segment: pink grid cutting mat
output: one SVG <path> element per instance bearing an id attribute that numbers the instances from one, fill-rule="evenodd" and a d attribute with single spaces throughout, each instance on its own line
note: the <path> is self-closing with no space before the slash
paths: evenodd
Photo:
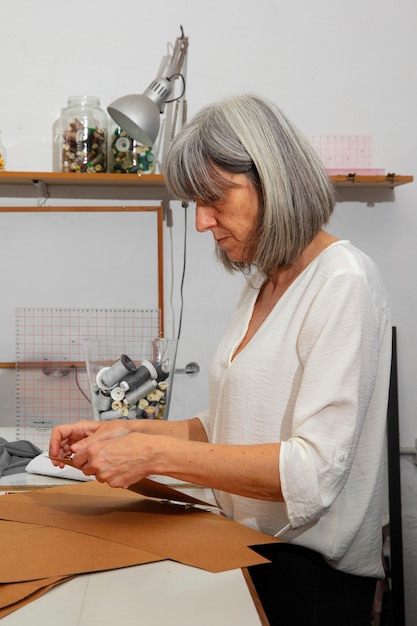
<path id="1" fill-rule="evenodd" d="M 51 428 L 61 423 L 75 422 L 81 419 L 93 419 L 92 410 L 89 401 L 89 387 L 85 365 L 84 339 L 88 337 L 105 337 L 120 340 L 140 340 L 159 336 L 159 312 L 155 310 L 123 309 L 20 308 L 16 308 L 16 437 L 20 440 L 28 440 L 43 450 L 47 450 Z"/>
<path id="2" fill-rule="evenodd" d="M 372 164 L 372 135 L 320 135 L 318 136 L 309 136 L 308 140 L 320 158 L 329 175 L 334 175 L 354 173 L 361 175 L 385 175 L 385 169 L 374 168 Z"/>

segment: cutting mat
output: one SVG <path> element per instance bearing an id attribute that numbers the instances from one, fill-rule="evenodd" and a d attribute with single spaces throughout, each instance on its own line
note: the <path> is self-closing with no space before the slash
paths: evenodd
<path id="1" fill-rule="evenodd" d="M 372 154 L 373 150 L 372 146 L 373 140 L 371 135 L 320 135 L 316 136 L 307 136 L 308 140 L 320 158 L 329 175 L 333 175 L 354 173 L 362 175 L 384 175 L 385 170 L 380 168 L 375 168 L 372 163 Z"/>
<path id="2" fill-rule="evenodd" d="M 16 438 L 30 441 L 42 450 L 47 450 L 51 428 L 62 423 L 75 422 L 81 419 L 92 419 L 93 415 L 90 403 L 83 340 L 88 337 L 102 337 L 135 340 L 158 337 L 160 328 L 158 310 L 125 309 L 57 308 L 16 308 Z"/>

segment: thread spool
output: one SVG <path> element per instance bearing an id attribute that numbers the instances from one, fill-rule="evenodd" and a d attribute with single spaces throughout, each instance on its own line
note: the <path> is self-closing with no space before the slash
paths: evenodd
<path id="1" fill-rule="evenodd" d="M 157 370 L 151 362 L 145 360 L 136 368 L 134 372 L 129 373 L 128 375 L 123 377 L 123 379 L 120 383 L 121 387 L 126 390 L 132 391 L 140 386 L 150 379 L 157 379 L 158 374 Z"/>
<path id="2" fill-rule="evenodd" d="M 126 354 L 122 354 L 119 360 L 115 362 L 112 366 L 103 368 L 97 373 L 96 381 L 99 387 L 103 389 L 111 389 L 123 378 L 128 374 L 136 370 L 136 365 Z"/>
<path id="3" fill-rule="evenodd" d="M 124 403 L 129 406 L 135 404 L 150 393 L 156 389 L 157 383 L 155 380 L 148 380 L 139 387 L 125 394 Z"/>
<path id="4" fill-rule="evenodd" d="M 99 390 L 98 395 L 97 393 L 95 403 L 97 410 L 101 411 L 105 411 L 109 409 L 111 405 L 112 401 L 111 396 L 103 390 Z"/>
<path id="5" fill-rule="evenodd" d="M 149 404 L 148 400 L 145 397 L 140 400 L 136 406 L 136 416 L 138 419 L 143 417 L 144 414 L 144 410 Z"/>
<path id="6" fill-rule="evenodd" d="M 169 375 L 169 361 L 167 360 L 163 362 L 164 363 L 154 365 L 157 372 L 157 378 L 158 382 L 161 382 L 167 379 Z"/>
<path id="7" fill-rule="evenodd" d="M 125 395 L 125 391 L 119 386 L 116 386 L 111 389 L 110 395 L 113 400 L 118 401 L 122 401 Z"/>
<path id="8" fill-rule="evenodd" d="M 121 414 L 119 410 L 110 410 L 101 412 L 99 416 L 100 420 L 105 421 L 107 421 L 121 418 Z"/>
<path id="9" fill-rule="evenodd" d="M 150 405 L 144 409 L 144 418 L 147 419 L 155 419 L 156 413 L 156 407 L 151 405 Z"/>

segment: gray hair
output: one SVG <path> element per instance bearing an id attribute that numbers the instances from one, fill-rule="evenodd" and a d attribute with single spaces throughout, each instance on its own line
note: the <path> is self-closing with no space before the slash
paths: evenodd
<path id="1" fill-rule="evenodd" d="M 229 185 L 221 172 L 244 174 L 251 180 L 258 192 L 260 203 L 258 222 L 248 245 L 252 253 L 253 262 L 264 275 L 268 276 L 278 268 L 292 264 L 330 218 L 335 202 L 334 187 L 318 157 L 307 140 L 274 104 L 258 96 L 249 94 L 229 98 L 221 102 L 204 107 L 175 137 L 169 149 L 164 167 L 165 180 L 172 194 L 182 200 L 199 200 L 210 203 L 223 197 Z M 218 257 L 228 270 L 250 270 L 247 263 L 230 261 L 224 251 L 217 250 Z"/>

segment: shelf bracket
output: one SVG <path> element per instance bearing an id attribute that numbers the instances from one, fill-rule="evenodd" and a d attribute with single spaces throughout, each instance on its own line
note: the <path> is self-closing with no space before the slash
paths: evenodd
<path id="1" fill-rule="evenodd" d="M 43 207 L 46 203 L 50 196 L 47 186 L 44 181 L 37 179 L 32 179 L 32 183 L 36 190 L 38 206 Z"/>

